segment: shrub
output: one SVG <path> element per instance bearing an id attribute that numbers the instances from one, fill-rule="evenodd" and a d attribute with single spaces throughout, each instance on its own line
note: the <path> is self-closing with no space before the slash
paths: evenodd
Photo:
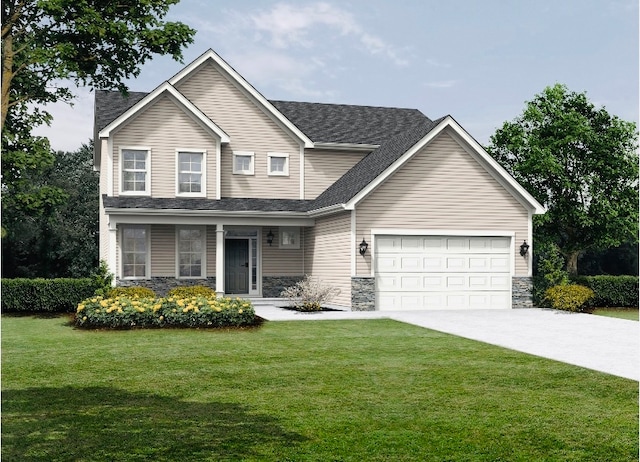
<path id="1" fill-rule="evenodd" d="M 168 297 L 164 298 L 146 298 L 119 296 L 112 298 L 104 298 L 99 295 L 85 300 L 78 305 L 75 320 L 76 327 L 85 328 L 114 328 L 119 329 L 165 327 L 206 327 L 213 328 L 246 326 L 256 324 L 255 312 L 250 301 L 241 299 L 221 298 L 196 296 L 185 298 Z"/>
<path id="2" fill-rule="evenodd" d="M 639 305 L 639 278 L 636 276 L 617 276 L 601 275 L 599 276 L 581 276 L 576 278 L 575 282 L 590 288 L 594 291 L 595 295 L 593 299 L 588 304 L 594 307 L 628 307 L 637 308 Z"/>
<path id="3" fill-rule="evenodd" d="M 212 289 L 208 287 L 200 285 L 194 286 L 186 286 L 176 287 L 172 289 L 168 292 L 168 297 L 186 298 L 196 296 L 210 297 L 212 298 L 216 296 L 216 292 Z"/>
<path id="4" fill-rule="evenodd" d="M 565 285 L 569 283 L 569 278 L 568 274 L 564 269 L 564 260 L 557 245 L 552 243 L 542 243 L 537 251 L 536 271 L 537 275 L 534 278 L 533 301 L 535 306 L 549 306 L 549 303 L 545 296 L 547 290 L 552 287 L 559 285 Z"/>
<path id="5" fill-rule="evenodd" d="M 576 312 L 584 311 L 587 305 L 588 301 L 594 297 L 594 293 L 590 288 L 575 284 L 553 286 L 545 292 L 545 298 L 550 302 L 551 306 L 555 309 Z"/>
<path id="6" fill-rule="evenodd" d="M 313 280 L 310 276 L 306 276 L 303 280 L 288 288 L 281 292 L 281 297 L 288 299 L 292 307 L 299 311 L 320 311 L 324 303 L 328 302 L 340 293 L 339 289 L 324 285 L 318 280 Z"/>
<path id="7" fill-rule="evenodd" d="M 114 275 L 110 273 L 106 261 L 100 260 L 99 266 L 91 275 L 95 282 L 97 289 L 96 287 L 95 295 L 105 295 L 112 287 L 112 283 Z"/>
<path id="8" fill-rule="evenodd" d="M 154 298 L 157 296 L 153 290 L 146 287 L 136 286 L 131 287 L 116 287 L 109 290 L 106 295 L 106 298 L 127 297 L 150 298 Z"/>
<path id="9" fill-rule="evenodd" d="M 68 278 L 50 279 L 29 279 L 20 278 L 16 279 L 3 279 L 1 283 L 1 304 L 3 312 L 73 312 L 80 301 L 93 295 L 100 285 L 94 278 L 72 279 Z"/>

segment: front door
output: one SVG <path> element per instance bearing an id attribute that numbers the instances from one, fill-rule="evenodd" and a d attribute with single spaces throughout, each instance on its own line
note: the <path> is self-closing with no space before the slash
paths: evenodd
<path id="1" fill-rule="evenodd" d="M 249 294 L 249 268 L 250 264 L 249 259 L 249 239 L 225 239 L 225 294 Z"/>

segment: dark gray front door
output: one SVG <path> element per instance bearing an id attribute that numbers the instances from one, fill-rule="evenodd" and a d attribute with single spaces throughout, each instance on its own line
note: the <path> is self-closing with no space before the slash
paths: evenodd
<path id="1" fill-rule="evenodd" d="M 249 239 L 225 239 L 225 294 L 249 294 Z"/>

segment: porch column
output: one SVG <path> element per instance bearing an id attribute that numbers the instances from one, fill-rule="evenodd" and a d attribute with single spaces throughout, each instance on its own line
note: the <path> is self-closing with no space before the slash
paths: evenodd
<path id="1" fill-rule="evenodd" d="M 112 272 L 115 276 L 112 282 L 113 285 L 115 285 L 117 276 L 119 278 L 119 268 L 117 268 L 117 224 L 114 219 L 110 219 L 108 225 L 108 251 L 107 264 L 110 272 Z"/>
<path id="2" fill-rule="evenodd" d="M 225 293 L 225 253 L 224 255 L 225 244 L 224 226 L 218 223 L 216 226 L 216 293 L 218 297 L 224 297 Z"/>

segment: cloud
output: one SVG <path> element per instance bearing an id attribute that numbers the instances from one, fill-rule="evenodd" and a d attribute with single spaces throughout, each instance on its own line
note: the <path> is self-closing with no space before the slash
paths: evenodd
<path id="1" fill-rule="evenodd" d="M 445 80 L 443 81 L 438 81 L 426 82 L 424 85 L 431 88 L 451 88 L 455 86 L 459 81 L 457 80 Z"/>

